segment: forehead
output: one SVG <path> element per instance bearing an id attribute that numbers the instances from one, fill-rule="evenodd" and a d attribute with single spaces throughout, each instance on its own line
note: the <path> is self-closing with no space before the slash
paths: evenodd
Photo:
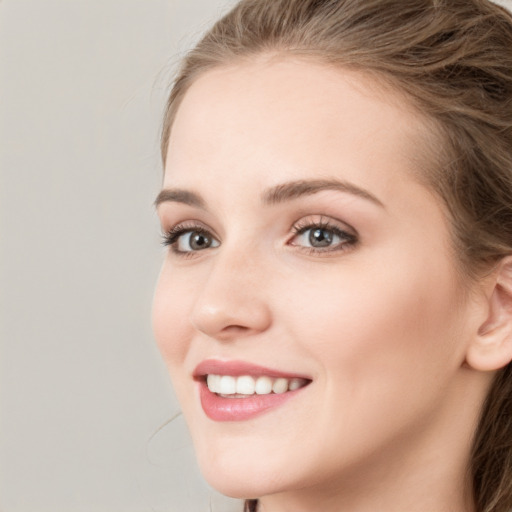
<path id="1" fill-rule="evenodd" d="M 304 59 L 273 59 L 267 58 L 212 70 L 199 77 L 192 85 L 180 105 L 172 128 L 168 151 L 165 181 L 172 183 L 216 176 L 218 181 L 229 171 L 230 179 L 242 179 L 252 168 L 261 180 L 309 178 L 313 170 L 320 177 L 342 170 L 346 178 L 364 183 L 372 180 L 373 174 L 412 168 L 426 131 L 422 117 L 402 96 L 364 73 L 330 66 Z"/>

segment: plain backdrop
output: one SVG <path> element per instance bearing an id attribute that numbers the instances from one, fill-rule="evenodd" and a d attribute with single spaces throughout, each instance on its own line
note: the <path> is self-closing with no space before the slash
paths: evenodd
<path id="1" fill-rule="evenodd" d="M 150 313 L 153 290 L 163 253 L 158 226 L 152 203 L 160 187 L 159 132 L 164 102 L 175 63 L 205 27 L 231 4 L 227 0 L 1 0 L 0 5 L 0 409 L 0 512 L 85 512 L 206 511 L 212 498 L 214 510 L 228 510 L 200 479 L 182 418 L 155 432 L 179 410 L 151 334 Z"/>
<path id="2" fill-rule="evenodd" d="M 161 115 L 172 72 L 179 57 L 217 16 L 235 2 L 228 0 L 0 0 L 0 512 L 196 512 L 210 509 L 214 512 L 241 510 L 238 501 L 222 499 L 203 483 L 195 464 L 190 441 L 181 417 L 160 428 L 180 411 L 153 341 L 150 324 L 150 311 L 153 289 L 162 256 L 157 222 L 152 205 L 162 179 L 158 145 Z M 511 0 L 500 2 L 511 8 Z"/>

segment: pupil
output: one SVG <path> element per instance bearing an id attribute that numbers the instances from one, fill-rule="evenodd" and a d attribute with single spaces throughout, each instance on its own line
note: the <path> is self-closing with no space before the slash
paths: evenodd
<path id="1" fill-rule="evenodd" d="M 309 239 L 311 246 L 316 247 L 324 247 L 329 246 L 332 242 L 332 233 L 326 230 L 318 228 L 320 229 L 311 230 L 310 234 Z"/>
<path id="2" fill-rule="evenodd" d="M 204 249 L 209 247 L 211 243 L 210 239 L 208 237 L 201 233 L 195 233 L 191 236 L 190 240 L 190 244 L 191 248 L 195 250 L 199 250 Z"/>

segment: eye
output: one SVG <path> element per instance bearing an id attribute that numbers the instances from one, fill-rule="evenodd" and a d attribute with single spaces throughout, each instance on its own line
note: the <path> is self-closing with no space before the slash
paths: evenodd
<path id="1" fill-rule="evenodd" d="M 205 249 L 216 246 L 216 241 L 208 234 L 202 231 L 189 231 L 183 233 L 177 238 L 175 246 L 177 252 L 187 252 L 204 250 Z"/>
<path id="2" fill-rule="evenodd" d="M 345 250 L 354 245 L 357 241 L 357 236 L 333 224 L 329 221 L 321 220 L 316 222 L 306 219 L 293 228 L 295 235 L 290 242 L 290 245 L 304 248 L 312 252 L 323 252 L 321 253 L 336 251 Z"/>
<path id="3" fill-rule="evenodd" d="M 187 227 L 182 225 L 178 225 L 165 234 L 163 242 L 165 246 L 170 246 L 173 252 L 179 254 L 183 254 L 196 252 L 211 248 L 219 247 L 220 243 L 209 231 L 204 228 L 199 226 L 193 227 Z"/>

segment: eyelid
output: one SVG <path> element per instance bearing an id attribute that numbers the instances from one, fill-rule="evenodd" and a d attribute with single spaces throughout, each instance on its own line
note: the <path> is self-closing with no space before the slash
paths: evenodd
<path id="1" fill-rule="evenodd" d="M 359 241 L 359 235 L 353 227 L 342 221 L 321 215 L 311 215 L 302 218 L 291 227 L 292 237 L 288 240 L 287 244 L 297 249 L 316 256 L 327 256 L 346 251 L 353 248 Z M 323 248 L 296 244 L 292 243 L 294 239 L 312 229 L 322 229 L 330 231 L 341 239 L 341 242 L 333 246 L 327 246 Z"/>
<path id="2" fill-rule="evenodd" d="M 345 222 L 322 214 L 314 214 L 303 217 L 292 225 L 291 230 L 296 234 L 302 232 L 311 227 L 325 227 L 323 228 L 338 230 L 355 238 L 359 238 L 358 231 Z"/>
<path id="3" fill-rule="evenodd" d="M 194 256 L 198 253 L 205 251 L 211 247 L 209 247 L 202 250 L 180 251 L 176 249 L 176 245 L 180 237 L 187 233 L 195 231 L 209 236 L 213 240 L 218 244 L 211 248 L 217 247 L 221 243 L 220 239 L 213 230 L 202 222 L 197 220 L 187 220 L 185 221 L 179 222 L 167 229 L 164 229 L 162 235 L 163 239 L 162 242 L 164 246 L 169 247 L 174 254 L 181 257 L 189 257 Z"/>
<path id="4" fill-rule="evenodd" d="M 180 232 L 192 230 L 204 231 L 209 233 L 217 239 L 220 240 L 220 239 L 215 230 L 208 225 L 201 221 L 197 219 L 189 219 L 181 221 L 170 224 L 170 227 L 165 227 L 165 225 L 162 225 L 162 231 L 164 235 Z"/>

